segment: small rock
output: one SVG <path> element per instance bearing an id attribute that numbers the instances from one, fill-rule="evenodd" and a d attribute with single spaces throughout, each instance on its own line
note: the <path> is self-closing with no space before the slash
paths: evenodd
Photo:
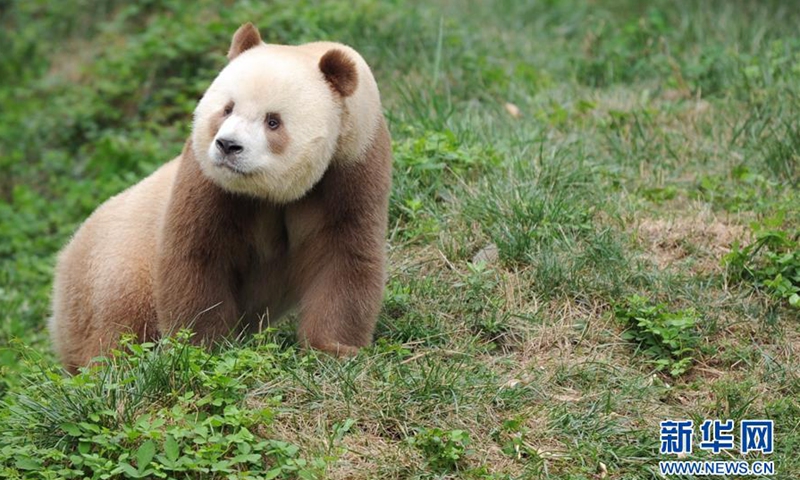
<path id="1" fill-rule="evenodd" d="M 495 244 L 491 243 L 484 247 L 475 254 L 472 259 L 472 263 L 477 264 L 481 263 L 486 264 L 491 264 L 496 262 L 499 258 L 499 252 L 498 248 Z"/>
<path id="2" fill-rule="evenodd" d="M 509 379 L 502 387 L 502 388 L 507 389 L 511 389 L 515 388 L 520 385 L 522 381 L 518 379 Z"/>
<path id="3" fill-rule="evenodd" d="M 506 110 L 513 118 L 517 119 L 521 117 L 521 113 L 519 108 L 514 104 L 509 102 L 507 102 L 504 106 Z"/>

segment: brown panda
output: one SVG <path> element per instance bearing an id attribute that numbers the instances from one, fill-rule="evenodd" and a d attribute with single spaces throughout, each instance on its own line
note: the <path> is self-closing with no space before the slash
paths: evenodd
<path id="1" fill-rule="evenodd" d="M 387 209 L 391 178 L 390 137 L 382 113 L 378 88 L 367 64 L 355 50 L 337 43 L 320 42 L 296 46 L 263 44 L 257 29 L 249 22 L 235 32 L 228 54 L 229 62 L 213 82 L 195 109 L 192 133 L 180 156 L 167 163 L 144 180 L 105 202 L 87 219 L 58 257 L 49 327 L 54 347 L 65 367 L 72 373 L 115 345 L 121 335 L 129 332 L 146 341 L 190 327 L 198 341 L 212 341 L 242 330 L 254 330 L 296 308 L 299 314 L 297 331 L 300 344 L 339 355 L 350 355 L 370 343 L 384 290 Z"/>

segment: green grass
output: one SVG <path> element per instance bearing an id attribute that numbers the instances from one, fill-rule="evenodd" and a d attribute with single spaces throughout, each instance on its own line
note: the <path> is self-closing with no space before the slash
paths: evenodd
<path id="1" fill-rule="evenodd" d="M 800 12 L 790 1 L 579 1 L 290 1 L 225 3 L 166 0 L 131 4 L 115 1 L 11 2 L 0 5 L 0 327 L 0 476 L 7 478 L 290 478 L 657 479 L 658 461 L 675 457 L 659 454 L 659 422 L 666 419 L 774 419 L 775 451 L 776 480 L 800 478 L 800 308 L 798 304 L 800 220 Z M 360 50 L 374 68 L 394 140 L 394 181 L 389 216 L 389 279 L 375 343 L 354 359 L 338 360 L 297 349 L 291 323 L 208 353 L 179 339 L 135 347 L 80 375 L 66 378 L 54 362 L 45 331 L 55 254 L 94 207 L 178 154 L 189 131 L 193 106 L 221 67 L 232 31 L 246 20 L 255 22 L 268 42 L 295 43 L 327 38 L 348 43 Z M 693 459 L 739 459 L 738 450 L 715 457 L 696 448 Z"/>

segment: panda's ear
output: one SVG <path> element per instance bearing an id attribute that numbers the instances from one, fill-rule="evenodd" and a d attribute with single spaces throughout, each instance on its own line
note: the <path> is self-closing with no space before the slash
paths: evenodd
<path id="1" fill-rule="evenodd" d="M 248 22 L 239 27 L 233 36 L 232 41 L 227 56 L 228 60 L 231 61 L 245 51 L 257 46 L 261 43 L 261 38 L 258 30 L 252 23 Z"/>
<path id="2" fill-rule="evenodd" d="M 349 96 L 355 92 L 358 81 L 357 67 L 355 63 L 343 50 L 334 48 L 326 52 L 319 61 L 319 67 L 325 78 L 334 90 L 344 97 Z"/>

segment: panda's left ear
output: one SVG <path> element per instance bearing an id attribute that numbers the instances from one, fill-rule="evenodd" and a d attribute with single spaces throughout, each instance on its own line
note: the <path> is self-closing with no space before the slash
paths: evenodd
<path id="1" fill-rule="evenodd" d="M 248 22 L 239 27 L 239 29 L 234 34 L 227 56 L 228 60 L 231 61 L 245 51 L 261 44 L 261 39 L 259 31 L 252 23 Z"/>
<path id="2" fill-rule="evenodd" d="M 319 61 L 319 67 L 326 80 L 334 90 L 344 97 L 350 96 L 355 92 L 358 81 L 358 77 L 356 64 L 343 50 L 334 48 L 326 52 Z"/>

